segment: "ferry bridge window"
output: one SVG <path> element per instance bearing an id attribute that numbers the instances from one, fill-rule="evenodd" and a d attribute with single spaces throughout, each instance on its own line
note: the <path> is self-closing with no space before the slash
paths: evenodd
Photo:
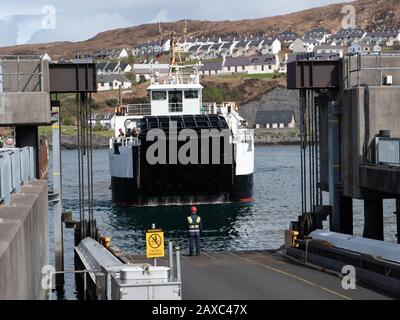
<path id="1" fill-rule="evenodd" d="M 166 100 L 166 92 L 164 91 L 153 91 L 152 94 L 152 100 L 153 100 L 157 101 Z"/>
<path id="2" fill-rule="evenodd" d="M 185 99 L 198 99 L 198 91 L 196 90 L 189 90 L 185 91 Z"/>
<path id="3" fill-rule="evenodd" d="M 169 91 L 169 95 L 168 93 L 169 99 L 169 112 L 174 113 L 181 112 L 183 111 L 183 107 L 182 100 L 183 96 L 182 91 Z"/>

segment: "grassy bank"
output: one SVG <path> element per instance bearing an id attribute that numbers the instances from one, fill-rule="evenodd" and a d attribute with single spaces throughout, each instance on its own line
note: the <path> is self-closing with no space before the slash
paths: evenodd
<path id="1" fill-rule="evenodd" d="M 64 136 L 75 136 L 77 135 L 77 131 L 76 126 L 61 126 L 61 135 Z M 97 136 L 103 137 L 110 138 L 113 136 L 114 130 L 101 130 L 97 131 L 93 131 L 93 134 Z M 42 126 L 44 127 L 39 127 L 38 132 L 39 132 L 39 136 L 45 136 L 50 137 L 52 134 L 52 130 L 51 126 Z"/>

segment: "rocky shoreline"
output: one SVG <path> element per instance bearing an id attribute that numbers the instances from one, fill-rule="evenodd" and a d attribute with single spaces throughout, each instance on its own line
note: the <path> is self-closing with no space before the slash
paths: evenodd
<path id="1" fill-rule="evenodd" d="M 300 144 L 300 134 L 298 130 L 284 131 L 279 130 L 277 131 L 259 129 L 255 129 L 255 144 L 258 145 L 295 145 Z"/>
<path id="2" fill-rule="evenodd" d="M 299 132 L 295 130 L 291 131 L 268 131 L 261 129 L 255 129 L 255 145 L 296 145 L 300 143 L 300 139 Z M 67 136 L 63 135 L 61 138 L 61 150 L 74 150 L 78 148 L 78 143 L 77 136 Z M 99 136 L 94 134 L 92 141 L 93 149 L 105 149 L 109 148 L 109 137 Z M 52 141 L 51 137 L 41 137 L 48 139 L 48 143 L 50 148 L 52 148 Z"/>
<path id="3" fill-rule="evenodd" d="M 74 150 L 78 148 L 78 141 L 77 136 L 68 136 L 62 135 L 61 138 L 61 149 L 64 150 Z M 92 142 L 93 149 L 105 149 L 109 148 L 109 138 L 103 136 L 93 135 Z M 49 137 L 44 137 L 48 139 L 50 150 L 52 147 L 52 140 L 51 136 Z"/>

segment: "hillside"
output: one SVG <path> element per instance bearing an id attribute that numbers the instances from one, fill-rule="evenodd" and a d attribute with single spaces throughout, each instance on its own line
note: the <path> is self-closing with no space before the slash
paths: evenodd
<path id="1" fill-rule="evenodd" d="M 188 20 L 188 36 L 209 36 L 234 34 L 243 35 L 262 33 L 273 35 L 287 30 L 291 30 L 301 33 L 316 27 L 324 27 L 336 32 L 340 29 L 343 16 L 340 11 L 344 5 L 349 3 L 341 3 L 307 10 L 285 15 L 265 18 L 236 21 L 210 21 Z M 77 52 L 88 52 L 101 49 L 122 47 L 131 48 L 133 44 L 155 39 L 159 39 L 157 23 L 142 25 L 103 32 L 88 40 L 79 42 L 57 42 L 42 44 L 24 45 L 0 48 L 0 54 L 26 54 L 47 52 L 54 58 L 66 57 L 70 58 Z M 350 3 L 356 7 L 358 27 L 368 29 L 374 29 L 396 27 L 400 27 L 400 11 L 399 0 L 358 0 Z M 172 30 L 179 31 L 184 29 L 184 20 L 170 23 L 163 23 L 163 38 L 167 38 Z"/>

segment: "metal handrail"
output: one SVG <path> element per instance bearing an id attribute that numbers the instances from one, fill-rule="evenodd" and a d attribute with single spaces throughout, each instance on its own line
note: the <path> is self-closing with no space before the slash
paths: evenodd
<path id="1" fill-rule="evenodd" d="M 33 147 L 26 147 L 21 149 L 15 148 L 0 149 L 0 203 L 7 205 L 11 204 L 11 195 L 14 193 L 19 193 L 21 185 L 27 185 L 31 180 L 35 178 L 35 171 L 34 160 Z"/>
<path id="2" fill-rule="evenodd" d="M 352 83 L 350 76 L 355 72 L 357 77 L 356 82 L 356 86 L 361 86 L 360 79 L 361 81 L 360 72 L 369 71 L 374 71 L 379 73 L 380 78 L 378 82 L 381 87 L 383 84 L 383 77 L 384 71 L 400 71 L 400 67 L 386 67 L 382 66 L 382 57 L 399 57 L 399 54 L 394 54 L 380 53 L 376 55 L 377 59 L 376 67 L 364 67 L 362 61 L 362 57 L 367 55 L 360 53 L 353 54 L 349 54 L 347 66 L 347 87 L 351 87 Z M 353 68 L 351 61 L 351 57 L 356 56 L 357 60 L 356 62 L 356 66 Z"/>
<path id="3" fill-rule="evenodd" d="M 149 104 L 130 104 L 126 105 L 126 115 L 151 115 L 151 105 Z"/>
<path id="4" fill-rule="evenodd" d="M 0 86 L 0 92 L 4 90 L 3 84 L 4 86 L 3 76 L 13 76 L 17 77 L 17 91 L 5 91 L 8 92 L 25 92 L 25 90 L 21 90 L 21 76 L 31 76 L 27 81 L 29 83 L 35 75 L 38 77 L 37 84 L 39 88 L 39 92 L 43 92 L 44 75 L 43 70 L 43 55 L 0 55 L 0 82 L 2 86 Z M 20 72 L 20 66 L 21 62 L 30 61 L 33 60 L 38 60 L 39 62 L 38 67 L 34 70 L 38 69 L 37 72 L 30 73 Z M 2 64 L 5 62 L 9 62 L 12 61 L 16 61 L 17 65 L 16 66 L 16 72 L 2 72 Z"/>

